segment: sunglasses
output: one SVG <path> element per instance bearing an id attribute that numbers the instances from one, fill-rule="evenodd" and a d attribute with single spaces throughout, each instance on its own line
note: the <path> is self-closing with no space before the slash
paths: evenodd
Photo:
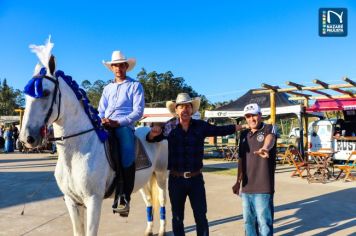
<path id="1" fill-rule="evenodd" d="M 246 113 L 245 118 L 249 118 L 254 117 L 256 116 L 257 118 L 258 114 L 247 114 Z"/>

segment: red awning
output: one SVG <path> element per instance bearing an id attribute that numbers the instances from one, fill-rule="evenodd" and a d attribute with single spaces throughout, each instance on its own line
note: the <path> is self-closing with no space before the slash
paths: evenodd
<path id="1" fill-rule="evenodd" d="M 341 99 L 319 99 L 315 101 L 314 105 L 310 106 L 312 107 L 307 108 L 307 112 L 316 112 L 327 111 L 346 110 L 356 110 L 356 98 L 343 98 Z"/>

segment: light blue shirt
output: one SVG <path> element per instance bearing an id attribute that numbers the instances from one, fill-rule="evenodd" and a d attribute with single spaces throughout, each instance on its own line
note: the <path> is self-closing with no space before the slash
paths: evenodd
<path id="1" fill-rule="evenodd" d="M 127 76 L 123 83 L 111 83 L 105 86 L 100 100 L 98 109 L 100 118 L 107 118 L 118 121 L 121 126 L 129 126 L 134 128 L 134 123 L 140 119 L 143 115 L 145 103 L 144 98 L 144 91 L 142 85 L 137 81 Z"/>

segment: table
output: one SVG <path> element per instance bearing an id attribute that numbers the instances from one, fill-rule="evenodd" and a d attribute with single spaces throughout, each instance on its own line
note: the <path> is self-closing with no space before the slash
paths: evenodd
<path id="1" fill-rule="evenodd" d="M 238 146 L 236 145 L 221 145 L 219 148 L 221 151 L 223 155 L 224 160 L 231 161 L 237 161 L 238 157 Z"/>
<path id="2" fill-rule="evenodd" d="M 332 165 L 331 157 L 333 156 L 334 152 L 306 152 L 306 153 L 310 158 L 311 156 L 311 161 L 315 163 L 309 163 L 308 166 L 308 177 L 307 177 L 309 182 L 317 182 L 326 183 L 333 175 L 331 170 L 330 169 L 331 163 Z"/>

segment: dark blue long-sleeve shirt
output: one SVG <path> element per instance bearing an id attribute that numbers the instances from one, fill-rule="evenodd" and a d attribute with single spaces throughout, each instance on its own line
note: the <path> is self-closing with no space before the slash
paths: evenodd
<path id="1" fill-rule="evenodd" d="M 149 133 L 146 137 L 147 142 L 158 142 L 164 139 L 168 139 L 168 169 L 183 172 L 192 172 L 200 170 L 203 166 L 204 146 L 204 141 L 205 137 L 218 136 L 223 136 L 235 133 L 235 125 L 218 126 L 212 125 L 202 120 L 197 120 L 191 119 L 189 127 L 187 131 L 184 131 L 176 118 L 176 120 L 170 121 L 166 124 L 162 133 L 151 140 L 149 140 Z"/>

